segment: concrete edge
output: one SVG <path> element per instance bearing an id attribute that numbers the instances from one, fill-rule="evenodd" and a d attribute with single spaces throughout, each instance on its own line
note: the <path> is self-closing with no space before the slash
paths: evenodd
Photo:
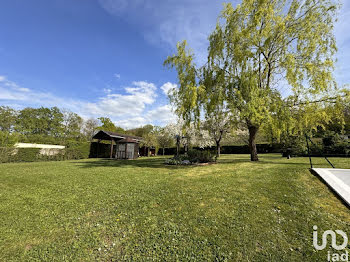
<path id="1" fill-rule="evenodd" d="M 313 168 L 312 167 L 311 172 L 318 175 L 344 202 L 346 204 L 350 207 L 350 187 L 341 180 L 335 176 L 329 171 L 332 170 L 338 170 L 340 171 L 344 169 L 338 169 L 318 168 Z"/>

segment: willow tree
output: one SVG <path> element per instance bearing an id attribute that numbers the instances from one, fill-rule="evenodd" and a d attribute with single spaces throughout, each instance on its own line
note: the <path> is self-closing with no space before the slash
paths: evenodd
<path id="1" fill-rule="evenodd" d="M 333 29 L 339 3 L 329 0 L 243 0 L 241 5 L 234 7 L 230 4 L 225 4 L 215 29 L 209 37 L 208 60 L 205 67 L 210 71 L 209 78 L 215 80 L 215 84 L 205 85 L 206 81 L 199 81 L 203 77 L 209 77 L 200 73 L 193 62 L 193 53 L 187 50 L 185 42 L 178 45 L 178 54 L 165 60 L 167 64 L 173 65 L 177 69 L 180 87 L 177 93 L 176 105 L 179 114 L 188 119 L 200 117 L 201 108 L 209 101 L 206 95 L 218 93 L 222 94 L 220 103 L 224 103 L 232 110 L 238 112 L 239 119 L 244 122 L 249 131 L 249 143 L 252 161 L 258 161 L 255 140 L 257 133 L 261 126 L 269 122 L 279 109 L 285 96 L 291 95 L 295 101 L 301 101 L 306 102 L 317 99 L 328 91 L 335 88 L 335 84 L 332 74 L 334 67 L 334 55 L 336 51 L 335 39 Z"/>

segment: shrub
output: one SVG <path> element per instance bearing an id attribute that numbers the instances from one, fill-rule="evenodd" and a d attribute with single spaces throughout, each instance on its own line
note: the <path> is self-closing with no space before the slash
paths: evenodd
<path id="1" fill-rule="evenodd" d="M 89 157 L 90 149 L 90 143 L 86 142 L 82 143 L 72 143 L 68 144 L 66 149 L 64 150 L 65 152 L 65 158 L 68 159 L 84 159 Z"/>
<path id="2" fill-rule="evenodd" d="M 177 158 L 172 158 L 170 159 L 166 159 L 164 163 L 170 165 L 180 165 L 182 161 Z"/>
<path id="3" fill-rule="evenodd" d="M 38 161 L 40 157 L 39 152 L 40 152 L 40 148 L 19 148 L 14 150 L 16 150 L 16 153 L 11 155 L 9 158 L 10 160 L 10 162 L 31 162 Z"/>
<path id="4" fill-rule="evenodd" d="M 208 150 L 198 150 L 192 149 L 187 152 L 188 158 L 189 161 L 193 163 L 198 163 L 196 162 L 202 163 L 213 162 L 215 157 L 215 154 L 212 152 Z"/>
<path id="5" fill-rule="evenodd" d="M 283 156 L 288 156 L 286 155 L 295 156 L 299 156 L 307 154 L 307 147 L 306 143 L 305 136 L 289 136 L 285 138 L 283 142 Z"/>
<path id="6" fill-rule="evenodd" d="M 350 141 L 344 136 L 338 135 L 340 134 L 330 135 L 331 134 L 328 135 L 322 139 L 325 154 L 342 155 L 349 155 L 350 151 Z"/>
<path id="7" fill-rule="evenodd" d="M 17 151 L 15 151 L 16 149 L 12 147 L 0 147 L 0 163 L 3 163 L 10 162 L 12 157 L 15 153 Z"/>
<path id="8" fill-rule="evenodd" d="M 14 151 L 13 145 L 18 141 L 18 134 L 14 133 L 10 133 L 6 131 L 1 131 L 0 129 L 0 163 L 7 162 L 11 159 L 8 158 L 13 155 Z"/>
<path id="9" fill-rule="evenodd" d="M 46 161 L 58 161 L 74 159 L 81 159 L 88 158 L 89 154 L 89 143 L 71 143 L 67 148 L 60 150 L 57 154 L 57 149 L 51 149 L 56 152 L 50 155 L 50 148 L 47 155 L 40 155 L 40 148 L 0 148 L 1 152 L 0 157 L 0 163 L 9 162 L 23 162 Z"/>

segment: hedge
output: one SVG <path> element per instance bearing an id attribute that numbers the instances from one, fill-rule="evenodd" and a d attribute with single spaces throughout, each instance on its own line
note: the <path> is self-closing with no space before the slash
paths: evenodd
<path id="1" fill-rule="evenodd" d="M 25 162 L 48 161 L 57 161 L 77 159 L 84 159 L 89 157 L 90 146 L 89 143 L 76 143 L 76 144 L 68 146 L 64 149 L 61 149 L 59 153 L 52 155 L 40 155 L 40 148 L 20 148 L 9 150 L 6 158 L 0 158 L 0 162 Z M 52 149 L 56 151 L 58 149 Z"/>
<path id="2" fill-rule="evenodd" d="M 221 149 L 221 154 L 248 154 L 250 153 L 249 146 L 247 145 L 233 145 L 229 146 L 222 146 Z M 279 144 L 257 144 L 257 150 L 259 154 L 264 153 L 282 153 L 283 150 L 281 145 Z M 176 151 L 176 148 L 165 148 L 165 155 L 175 155 Z M 216 147 L 212 146 L 214 147 L 208 147 L 204 148 L 194 147 L 193 149 L 204 151 L 202 150 L 208 150 L 215 151 Z M 163 154 L 163 150 L 161 147 L 158 151 L 158 155 L 162 155 Z M 183 147 L 181 147 L 180 154 L 184 153 Z"/>

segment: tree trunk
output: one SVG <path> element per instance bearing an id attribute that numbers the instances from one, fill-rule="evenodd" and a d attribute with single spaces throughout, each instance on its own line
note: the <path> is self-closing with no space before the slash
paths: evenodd
<path id="1" fill-rule="evenodd" d="M 217 149 L 216 158 L 219 158 L 221 153 L 221 150 L 220 141 L 216 141 L 216 147 Z"/>
<path id="2" fill-rule="evenodd" d="M 258 161 L 258 157 L 256 145 L 255 139 L 256 141 L 256 135 L 258 131 L 258 127 L 254 125 L 250 124 L 248 124 L 249 136 L 249 145 L 251 157 L 251 161 Z"/>
<path id="3" fill-rule="evenodd" d="M 163 147 L 163 151 L 162 152 L 164 157 L 165 153 L 165 147 Z"/>
<path id="4" fill-rule="evenodd" d="M 180 145 L 180 143 L 178 139 L 176 146 L 176 157 L 179 157 Z"/>

